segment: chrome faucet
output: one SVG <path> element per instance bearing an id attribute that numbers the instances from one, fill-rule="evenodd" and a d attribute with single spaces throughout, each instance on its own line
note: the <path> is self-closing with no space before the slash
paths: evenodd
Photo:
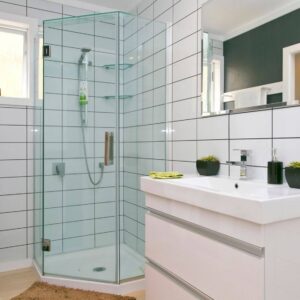
<path id="1" fill-rule="evenodd" d="M 240 166 L 240 179 L 246 179 L 247 177 L 247 167 L 246 162 L 247 164 L 247 158 L 249 155 L 249 150 L 241 149 L 234 149 L 234 151 L 240 151 L 240 161 L 227 161 L 226 163 L 229 165 L 236 166 Z"/>

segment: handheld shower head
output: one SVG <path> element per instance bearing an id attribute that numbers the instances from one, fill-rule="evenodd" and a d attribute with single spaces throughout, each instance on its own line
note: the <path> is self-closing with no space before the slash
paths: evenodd
<path id="1" fill-rule="evenodd" d="M 89 48 L 81 48 L 81 52 L 86 53 L 90 52 L 92 50 Z"/>
<path id="2" fill-rule="evenodd" d="M 87 58 L 87 53 L 88 53 L 92 50 L 89 48 L 82 48 L 81 51 L 82 53 L 79 60 L 79 64 L 85 63 L 89 64 L 88 60 L 85 60 L 86 56 Z"/>

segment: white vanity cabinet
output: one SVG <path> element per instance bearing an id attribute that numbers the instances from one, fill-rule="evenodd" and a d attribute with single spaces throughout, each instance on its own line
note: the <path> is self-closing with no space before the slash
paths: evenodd
<path id="1" fill-rule="evenodd" d="M 300 300 L 300 286 L 298 282 L 300 278 L 300 219 L 296 218 L 261 224 L 216 211 L 201 207 L 201 200 L 198 206 L 190 203 L 185 196 L 180 197 L 179 189 L 174 193 L 167 191 L 173 188 L 174 182 L 154 181 L 150 183 L 151 179 L 142 178 L 142 188 L 146 193 L 146 204 L 148 211 L 146 215 L 146 300 L 189 300 L 200 299 L 233 300 Z M 240 209 L 242 215 L 243 205 L 235 208 L 237 214 Z M 153 190 L 153 184 L 160 186 Z M 283 208 L 282 214 L 286 214 Z"/>
<path id="2" fill-rule="evenodd" d="M 146 256 L 150 261 L 150 265 L 158 266 L 167 273 L 170 272 L 186 282 L 200 292 L 199 295 L 203 293 L 209 296 L 213 299 L 224 299 L 263 300 L 264 258 L 251 254 L 218 241 L 204 235 L 195 228 L 189 227 L 165 217 L 162 217 L 152 213 L 148 213 L 146 217 Z"/>

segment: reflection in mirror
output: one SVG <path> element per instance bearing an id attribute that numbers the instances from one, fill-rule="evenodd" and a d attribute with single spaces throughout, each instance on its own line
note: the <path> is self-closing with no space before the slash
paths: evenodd
<path id="1" fill-rule="evenodd" d="M 245 0 L 241 1 L 231 0 L 208 0 L 202 8 L 202 26 L 203 30 L 202 47 L 202 115 L 207 115 L 223 113 L 233 110 L 258 109 L 270 106 L 290 105 L 299 104 L 300 96 L 300 1 L 288 0 Z"/>
<path id="2" fill-rule="evenodd" d="M 223 47 L 222 43 L 212 39 L 209 34 L 203 32 L 203 60 L 202 64 L 203 84 L 203 95 L 207 95 L 206 96 L 207 101 L 203 102 L 203 112 L 207 113 L 213 111 L 218 111 L 222 110 L 222 102 L 221 95 L 223 95 L 224 89 L 223 85 L 224 81 L 223 79 L 224 77 L 223 70 L 224 72 L 224 66 Z"/>
<path id="3" fill-rule="evenodd" d="M 300 53 L 297 53 L 295 56 L 295 99 L 300 100 Z"/>

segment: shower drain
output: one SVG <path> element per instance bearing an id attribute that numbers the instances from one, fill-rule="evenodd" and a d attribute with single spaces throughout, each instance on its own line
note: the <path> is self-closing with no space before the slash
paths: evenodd
<path id="1" fill-rule="evenodd" d="M 106 270 L 106 268 L 104 267 L 96 267 L 92 270 L 95 272 L 102 272 Z"/>

